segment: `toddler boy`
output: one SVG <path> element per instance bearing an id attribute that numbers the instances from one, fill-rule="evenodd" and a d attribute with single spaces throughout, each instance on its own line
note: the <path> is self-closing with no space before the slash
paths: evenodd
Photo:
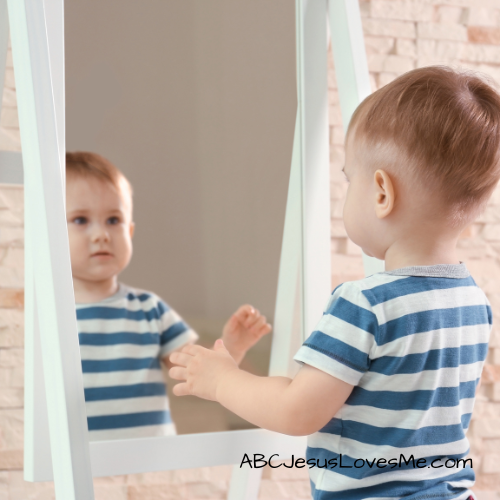
<path id="1" fill-rule="evenodd" d="M 346 282 L 335 289 L 316 328 L 294 357 L 303 365 L 294 380 L 283 377 L 260 378 L 239 370 L 219 339 L 213 352 L 193 345 L 172 356 L 171 377 L 186 381 L 173 389 L 176 395 L 192 394 L 217 401 L 257 426 L 292 435 L 308 435 L 307 461 L 314 499 L 473 499 L 470 488 L 474 483 L 474 472 L 466 458 L 470 447 L 466 435 L 487 350 L 492 318 L 489 303 L 457 256 L 456 245 L 462 230 L 474 220 L 490 196 L 500 176 L 500 96 L 479 77 L 442 67 L 428 67 L 407 73 L 366 98 L 354 113 L 346 139 L 345 175 L 349 184 L 344 210 L 344 223 L 349 236 L 368 255 L 385 260 L 386 271 L 355 282 Z"/>
<path id="2" fill-rule="evenodd" d="M 66 154 L 67 185 L 67 219 L 76 306 L 89 433 L 91 440 L 131 438 L 175 434 L 175 426 L 171 419 L 160 361 L 168 365 L 171 353 L 187 344 L 194 343 L 198 338 L 178 314 L 153 293 L 135 289 L 118 282 L 118 275 L 129 263 L 132 252 L 132 238 L 134 227 L 132 220 L 132 194 L 131 185 L 120 171 L 107 160 L 97 154 L 79 152 Z M 247 350 L 271 329 L 264 316 L 248 304 L 239 308 L 223 328 L 223 337 L 234 360 L 239 363 Z"/>

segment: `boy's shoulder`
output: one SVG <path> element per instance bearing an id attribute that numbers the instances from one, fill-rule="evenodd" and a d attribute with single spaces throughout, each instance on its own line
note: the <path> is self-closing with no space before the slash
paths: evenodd
<path id="1" fill-rule="evenodd" d="M 119 285 L 119 291 L 121 298 L 125 299 L 131 306 L 146 309 L 157 308 L 165 312 L 170 310 L 170 306 L 154 292 L 134 287 L 121 283 Z"/>
<path id="2" fill-rule="evenodd" d="M 441 295 L 454 294 L 459 291 L 481 296 L 487 305 L 487 299 L 484 293 L 477 285 L 463 263 L 459 265 L 425 266 L 411 267 L 377 273 L 359 280 L 346 282 L 339 285 L 332 292 L 330 303 L 341 297 L 366 308 L 371 308 L 396 299 L 416 294 L 435 295 L 437 291 Z"/>
<path id="3" fill-rule="evenodd" d="M 86 303 L 76 304 L 77 311 L 80 311 L 79 315 L 86 314 L 81 310 L 101 310 L 116 309 L 132 311 L 155 311 L 154 315 L 160 317 L 167 312 L 171 310 L 170 306 L 156 294 L 153 292 L 119 283 L 118 291 L 113 295 L 98 302 L 94 303 Z"/>

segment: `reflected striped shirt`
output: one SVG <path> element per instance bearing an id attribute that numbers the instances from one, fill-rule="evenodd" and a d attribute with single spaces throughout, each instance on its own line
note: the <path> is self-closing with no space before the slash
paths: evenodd
<path id="1" fill-rule="evenodd" d="M 120 284 L 118 293 L 98 303 L 77 304 L 76 308 L 88 425 L 90 440 L 121 439 L 175 434 L 175 427 L 172 421 L 160 359 L 185 344 L 198 338 L 178 314 L 153 293 L 135 289 Z"/>
<path id="2" fill-rule="evenodd" d="M 316 460 L 318 466 L 309 469 L 314 500 L 409 499 L 467 499 L 475 479 L 471 465 L 448 468 L 446 460 L 464 459 L 470 450 L 466 435 L 474 404 L 475 392 L 487 353 L 492 320 L 491 309 L 484 293 L 475 283 L 464 264 L 414 267 L 379 273 L 359 281 L 345 283 L 336 288 L 317 327 L 296 354 L 295 360 L 312 366 L 355 386 L 345 404 L 326 426 L 308 438 L 307 458 Z M 414 465 L 418 459 L 425 459 L 419 468 Z"/>

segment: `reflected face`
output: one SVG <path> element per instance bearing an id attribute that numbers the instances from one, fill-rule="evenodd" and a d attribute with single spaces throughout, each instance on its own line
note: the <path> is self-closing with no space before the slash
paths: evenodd
<path id="1" fill-rule="evenodd" d="M 134 226 L 132 219 L 132 205 L 130 196 L 123 188 L 119 190 L 109 182 L 96 179 L 70 175 L 67 179 L 66 189 L 67 199 L 66 210 L 72 270 L 73 278 L 85 281 L 99 282 L 107 280 L 119 274 L 128 264 L 132 255 L 132 238 Z"/>

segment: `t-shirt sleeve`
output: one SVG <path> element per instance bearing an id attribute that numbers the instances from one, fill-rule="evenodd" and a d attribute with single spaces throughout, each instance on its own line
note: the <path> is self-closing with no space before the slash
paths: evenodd
<path id="1" fill-rule="evenodd" d="M 360 287 L 354 282 L 348 282 L 341 285 L 334 290 L 321 319 L 312 333 L 300 348 L 294 358 L 298 362 L 308 364 L 352 385 L 358 385 L 360 379 L 369 368 L 370 360 L 370 353 L 375 344 L 375 338 L 378 327 L 378 320 Z"/>
<path id="2" fill-rule="evenodd" d="M 199 337 L 180 316 L 176 311 L 171 308 L 160 299 L 158 303 L 158 308 L 160 312 L 159 324 L 160 346 L 160 357 L 164 357 L 179 348 L 190 342 L 196 342 Z"/>

